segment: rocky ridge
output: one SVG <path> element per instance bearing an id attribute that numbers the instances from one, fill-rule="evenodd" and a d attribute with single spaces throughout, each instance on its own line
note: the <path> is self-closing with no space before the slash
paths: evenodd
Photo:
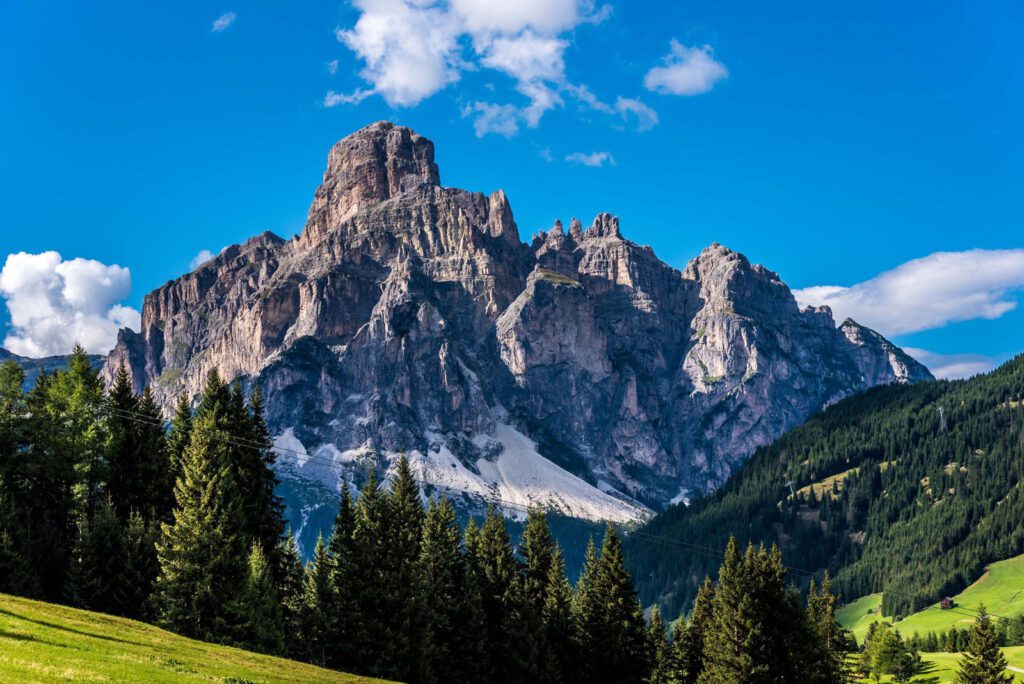
<path id="1" fill-rule="evenodd" d="M 425 483 L 501 500 L 510 512 L 534 504 L 586 519 L 631 520 L 721 482 L 741 459 L 831 402 L 873 385 L 931 379 L 927 370 L 881 336 L 849 320 L 837 328 L 827 307 L 799 309 L 789 289 L 775 273 L 716 243 L 708 247 L 681 272 L 661 262 L 651 249 L 624 239 L 617 217 L 601 213 L 586 230 L 575 218 L 567 232 L 559 221 L 524 245 L 503 191 L 487 195 L 441 186 L 432 142 L 404 127 L 378 121 L 335 144 L 303 232 L 288 241 L 267 232 L 233 248 L 145 297 L 141 332 L 123 331 L 103 370 L 109 378 L 121 362 L 129 368 L 137 387 L 150 384 L 165 407 L 181 392 L 194 397 L 209 369 L 264 390 L 270 426 L 278 436 L 281 474 L 293 511 L 317 508 L 317 496 L 334 496 L 341 478 L 357 477 L 370 464 L 386 471 L 400 451 L 409 454 Z"/>

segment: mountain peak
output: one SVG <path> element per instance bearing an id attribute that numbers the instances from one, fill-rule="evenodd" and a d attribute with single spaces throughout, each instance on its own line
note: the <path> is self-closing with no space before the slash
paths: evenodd
<path id="1" fill-rule="evenodd" d="M 303 237 L 316 238 L 365 207 L 389 199 L 403 191 L 422 184 L 440 185 L 439 169 L 434 160 L 434 146 L 432 142 L 409 128 L 386 121 L 378 121 L 347 136 L 332 146 L 321 186 L 317 190 L 309 215 Z"/>

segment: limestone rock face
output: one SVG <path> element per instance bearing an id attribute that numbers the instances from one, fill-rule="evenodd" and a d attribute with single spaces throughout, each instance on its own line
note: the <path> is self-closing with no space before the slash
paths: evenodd
<path id="1" fill-rule="evenodd" d="M 827 307 L 800 310 L 789 289 L 776 274 L 715 243 L 679 272 L 659 260 L 650 248 L 625 240 L 617 217 L 601 213 L 586 230 L 575 218 L 566 232 L 560 222 L 523 245 L 505 193 L 480 194 L 441 186 L 432 143 L 409 129 L 379 121 L 334 145 L 303 232 L 289 241 L 265 232 L 147 295 L 143 308 L 141 333 L 123 331 L 103 370 L 109 379 L 121 362 L 131 370 L 136 386 L 151 385 L 166 408 L 181 392 L 194 398 L 210 369 L 264 391 L 270 427 L 278 437 L 280 474 L 292 511 L 304 511 L 295 526 L 307 524 L 320 496 L 332 499 L 342 478 L 351 478 L 371 464 L 387 471 L 400 451 L 409 455 L 423 480 L 440 492 L 467 492 L 511 506 L 542 505 L 582 519 L 629 520 L 721 482 L 741 459 L 829 403 L 876 384 L 930 379 L 928 371 L 881 336 L 849 320 L 837 328 Z"/>

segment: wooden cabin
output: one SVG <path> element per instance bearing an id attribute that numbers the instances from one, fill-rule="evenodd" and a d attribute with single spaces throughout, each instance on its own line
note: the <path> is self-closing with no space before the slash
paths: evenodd
<path id="1" fill-rule="evenodd" d="M 943 597 L 940 601 L 940 610 L 949 610 L 955 607 L 955 601 L 950 597 Z"/>

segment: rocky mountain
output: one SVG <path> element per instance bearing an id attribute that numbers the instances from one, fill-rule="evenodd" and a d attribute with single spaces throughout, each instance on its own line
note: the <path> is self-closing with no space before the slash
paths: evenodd
<path id="1" fill-rule="evenodd" d="M 523 244 L 507 197 L 499 190 L 489 195 L 441 186 L 432 142 L 407 128 L 378 121 L 333 145 L 303 232 L 288 241 L 267 232 L 235 247 L 145 297 L 141 332 L 122 331 L 103 371 L 109 376 L 125 362 L 139 388 L 149 383 L 166 407 L 181 391 L 194 397 L 209 370 L 262 387 L 280 451 L 279 467 L 291 508 L 313 523 L 325 497 L 333 500 L 341 477 L 353 477 L 370 463 L 384 470 L 404 450 L 426 483 L 502 501 L 509 512 L 534 503 L 580 519 L 630 520 L 722 482 L 737 462 L 825 406 L 871 385 L 931 379 L 928 371 L 876 333 L 848 320 L 837 328 L 827 307 L 800 310 L 789 289 L 775 273 L 716 243 L 708 247 L 681 272 L 660 261 L 651 249 L 623 238 L 617 217 L 601 213 L 586 230 L 575 218 L 566 232 L 560 221 Z"/>

